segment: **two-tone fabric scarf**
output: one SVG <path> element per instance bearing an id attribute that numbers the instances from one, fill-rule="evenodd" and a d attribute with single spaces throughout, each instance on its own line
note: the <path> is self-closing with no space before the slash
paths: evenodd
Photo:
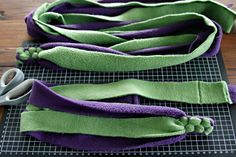
<path id="1" fill-rule="evenodd" d="M 112 83 L 100 84 L 78 84 L 49 86 L 39 81 L 35 81 L 26 111 L 21 114 L 21 119 L 20 128 L 23 133 L 49 143 L 84 150 L 104 150 L 108 151 L 140 148 L 145 147 L 153 147 L 178 142 L 185 138 L 187 133 L 203 133 L 207 135 L 213 131 L 213 120 L 207 117 L 195 116 L 188 116 L 182 111 L 176 108 L 147 105 L 140 105 L 139 96 L 159 100 L 165 100 L 199 104 L 218 103 L 231 103 L 235 92 L 228 87 L 225 82 L 220 82 L 210 83 L 197 81 L 178 83 L 173 82 L 159 83 L 140 80 L 129 79 Z M 179 94 L 179 90 L 184 91 Z M 164 93 L 167 90 L 168 94 Z"/>
<path id="2" fill-rule="evenodd" d="M 114 0 L 97 2 L 89 0 L 59 0 L 52 3 L 46 3 L 30 13 L 25 20 L 27 25 L 28 33 L 32 36 L 43 41 L 60 42 L 43 44 L 39 47 L 34 47 L 27 49 L 18 49 L 17 59 L 23 62 L 29 63 L 36 62 L 44 66 L 56 68 L 61 67 L 61 68 L 90 71 L 129 71 L 153 69 L 180 64 L 202 55 L 206 57 L 212 56 L 218 53 L 220 46 L 222 35 L 222 30 L 228 34 L 233 26 L 235 18 L 235 14 L 232 10 L 217 2 L 209 0 L 191 0 L 171 2 L 155 1 L 148 3 L 141 1 Z"/>

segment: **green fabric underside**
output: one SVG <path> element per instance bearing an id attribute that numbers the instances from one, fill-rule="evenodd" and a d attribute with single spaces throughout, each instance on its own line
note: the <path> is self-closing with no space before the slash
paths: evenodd
<path id="1" fill-rule="evenodd" d="M 59 95 L 74 99 L 81 100 L 99 100 L 103 99 L 119 97 L 127 95 L 137 95 L 152 99 L 161 100 L 190 103 L 195 104 L 213 104 L 228 103 L 232 103 L 232 102 L 229 96 L 227 83 L 223 81 L 215 82 L 189 81 L 191 82 L 155 82 L 133 79 L 122 80 L 117 82 L 102 84 L 75 84 L 55 86 L 50 88 L 54 91 Z"/>
<path id="2" fill-rule="evenodd" d="M 169 3 L 149 4 L 135 2 L 123 3 L 101 4 L 95 1 L 81 0 L 61 0 L 48 4 L 46 3 L 37 9 L 33 17 L 39 27 L 49 34 L 65 36 L 81 43 L 100 45 L 111 45 L 110 48 L 117 50 L 123 51 L 128 53 L 133 50 L 163 46 L 178 45 L 192 42 L 197 34 L 188 34 L 188 31 L 183 30 L 182 34 L 174 36 L 159 37 L 143 39 L 127 40 L 113 35 L 113 33 L 119 33 L 160 27 L 188 20 L 199 19 L 203 21 L 207 27 L 211 27 L 212 31 L 205 41 L 197 48 L 188 54 L 174 55 L 162 55 L 140 56 L 124 56 L 99 52 L 63 47 L 58 47 L 41 51 L 38 55 L 40 59 L 44 59 L 52 62 L 61 67 L 70 69 L 92 71 L 130 71 L 151 69 L 180 64 L 188 61 L 201 55 L 208 50 L 212 43 L 217 32 L 217 29 L 214 24 L 210 19 L 217 21 L 222 27 L 225 32 L 229 33 L 232 28 L 235 18 L 235 13 L 226 7 L 214 1 L 200 0 L 181 1 Z M 136 7 L 114 17 L 96 15 L 80 14 L 62 14 L 47 12 L 50 8 L 64 2 L 75 3 L 99 6 L 112 8 L 113 7 L 122 7 L 131 6 Z M 117 21 L 138 20 L 138 22 L 126 25 L 126 26 L 115 27 L 107 29 L 94 31 L 88 30 L 70 30 L 56 27 L 47 23 L 47 22 L 53 20 L 57 20 L 64 24 L 69 24 L 84 23 L 100 21 Z"/>
<path id="3" fill-rule="evenodd" d="M 115 137 L 143 138 L 159 137 L 163 137 L 179 135 L 184 134 L 185 130 L 184 126 L 180 120 L 169 117 L 158 117 L 136 118 L 108 118 L 87 116 L 70 114 L 62 112 L 50 111 L 28 111 L 21 114 L 20 130 L 21 132 L 32 131 L 41 131 L 59 133 L 77 133 L 95 135 Z"/>

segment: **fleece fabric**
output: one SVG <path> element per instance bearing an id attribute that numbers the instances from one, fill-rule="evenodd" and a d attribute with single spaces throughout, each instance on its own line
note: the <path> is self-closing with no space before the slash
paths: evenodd
<path id="1" fill-rule="evenodd" d="M 156 82 L 148 81 L 133 79 L 122 80 L 117 82 L 102 84 L 75 84 L 56 86 L 50 88 L 60 95 L 70 98 L 80 100 L 97 100 L 111 98 L 119 97 L 129 95 L 138 95 L 147 98 L 158 100 L 164 100 L 171 101 L 188 103 L 197 104 L 209 104 L 232 103 L 228 89 L 228 87 L 225 81 L 213 82 L 192 81 L 188 82 Z"/>
<path id="2" fill-rule="evenodd" d="M 169 117 L 157 117 L 135 118 L 111 118 L 97 117 L 78 115 L 71 114 L 62 112 L 52 111 L 29 111 L 21 113 L 21 123 L 20 132 L 33 131 L 41 131 L 59 133 L 69 133 L 74 134 L 78 133 L 83 134 L 96 135 L 110 137 L 117 137 L 140 138 L 151 138 L 173 136 L 183 134 L 185 133 L 185 128 L 183 124 L 179 120 Z"/>
<path id="3" fill-rule="evenodd" d="M 218 53 L 222 36 L 221 26 L 225 32 L 229 33 L 232 28 L 235 18 L 235 13 L 228 8 L 214 1 L 208 0 L 195 0 L 179 1 L 168 3 L 145 3 L 137 1 L 129 1 L 122 3 L 107 3 L 85 0 L 75 1 L 77 0 L 59 0 L 52 3 L 45 3 L 27 16 L 26 21 L 28 28 L 29 34 L 35 37 L 47 39 L 54 41 L 69 41 L 78 42 L 86 46 L 90 45 L 103 47 L 98 50 L 90 50 L 82 48 L 78 48 L 59 46 L 31 54 L 26 49 L 26 53 L 19 53 L 21 60 L 25 61 L 31 57 L 37 60 L 43 60 L 62 68 L 89 71 L 129 71 L 144 70 L 164 67 L 183 63 L 209 52 L 207 56 L 211 56 Z M 108 47 L 109 52 L 103 50 Z M 213 14 L 217 12 L 220 14 Z M 116 53 L 110 53 L 111 51 Z"/>
<path id="4" fill-rule="evenodd" d="M 156 147 L 170 144 L 175 143 L 182 140 L 186 137 L 186 134 L 181 135 L 177 136 L 162 138 L 141 138 L 141 139 L 113 137 L 106 137 L 90 135 L 78 134 L 62 134 L 47 132 L 39 132 L 35 131 L 37 132 L 29 132 L 23 133 L 29 136 L 33 137 L 41 141 L 56 145 L 72 148 L 78 150 L 99 151 L 117 151 L 124 150 L 137 149 L 151 147 Z"/>
<path id="5" fill-rule="evenodd" d="M 35 80 L 29 102 L 32 105 L 28 105 L 26 109 L 21 116 L 21 131 L 25 134 L 36 138 L 40 140 L 54 144 L 82 150 L 100 150 L 104 151 L 123 150 L 134 148 L 151 147 L 155 147 L 161 145 L 169 144 L 177 142 L 185 138 L 187 133 L 193 132 L 198 133 L 203 133 L 207 135 L 212 132 L 214 123 L 212 119 L 205 117 L 192 117 L 188 116 L 181 110 L 174 108 L 159 106 L 132 104 L 127 104 L 126 97 L 119 97 L 119 103 L 111 103 L 117 101 L 117 99 L 109 99 L 109 103 L 103 102 L 98 102 L 82 100 L 78 100 L 62 96 L 51 89 L 56 85 L 51 85 Z M 141 131 L 137 134 L 128 133 L 126 130 L 128 126 L 143 130 L 145 127 L 139 127 L 141 126 L 148 125 L 153 120 L 147 122 L 144 120 L 151 119 L 159 121 L 159 119 L 168 119 L 167 122 L 162 123 L 167 127 L 162 127 L 160 131 L 154 130 L 161 126 L 155 126 L 156 122 L 151 128 L 147 128 L 148 132 L 144 131 Z M 70 131 L 86 132 L 92 134 L 78 133 L 71 133 Z M 170 134 L 169 135 L 178 133 L 183 132 L 182 134 L 167 136 L 164 135 Z M 144 121 L 145 124 L 141 124 L 138 120 Z M 152 135 L 156 136 L 165 136 L 163 137 L 152 137 Z M 109 128 L 103 126 L 105 125 L 110 126 Z M 102 101 L 106 101 L 108 99 L 102 99 Z M 69 120 L 69 122 L 62 121 L 64 120 Z M 115 129 L 117 131 L 109 130 L 111 129 Z M 87 125 L 81 124 L 83 123 L 87 123 Z M 66 134 L 66 130 L 70 132 Z M 184 130 L 179 131 L 180 128 Z M 56 120 L 57 122 L 51 122 Z M 72 129 L 68 128 L 75 127 Z"/>
<path id="6" fill-rule="evenodd" d="M 54 111 L 46 109 L 40 110 L 34 110 L 32 111 L 28 110 L 28 111 L 22 113 L 21 115 L 20 132 L 35 131 L 39 131 L 59 133 L 63 133 L 76 134 L 76 133 L 102 136 L 111 137 L 143 138 L 149 138 L 166 137 L 180 135 L 189 132 L 193 132 L 209 134 L 210 133 L 209 129 L 213 129 L 210 119 L 202 119 L 195 117 L 182 117 L 179 119 L 164 116 L 162 117 L 155 117 L 133 118 L 116 118 L 98 117 L 90 116 L 78 115 L 62 112 Z"/>
<path id="7" fill-rule="evenodd" d="M 119 101 L 113 98 L 108 101 L 104 99 L 97 101 L 93 101 L 79 100 L 73 99 L 63 96 L 59 94 L 54 91 L 44 83 L 36 80 L 33 85 L 31 94 L 28 103 L 35 105 L 33 109 L 30 104 L 27 106 L 27 110 L 32 110 L 40 108 L 47 108 L 52 110 L 59 111 L 76 114 L 96 116 L 109 117 L 123 118 L 134 117 L 159 116 L 166 116 L 170 117 L 179 118 L 187 115 L 183 111 L 176 108 L 162 106 L 144 105 L 140 104 L 138 96 L 134 96 L 132 99 L 127 101 L 127 97 L 119 97 Z"/>

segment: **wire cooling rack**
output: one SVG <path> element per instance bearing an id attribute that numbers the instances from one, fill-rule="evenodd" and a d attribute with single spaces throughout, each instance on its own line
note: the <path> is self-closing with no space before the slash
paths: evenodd
<path id="1" fill-rule="evenodd" d="M 215 119 L 216 123 L 214 132 L 210 136 L 192 135 L 188 135 L 186 139 L 180 142 L 174 144 L 157 147 L 123 151 L 119 152 L 92 152 L 80 151 L 48 144 L 20 134 L 19 129 L 20 114 L 25 108 L 25 104 L 20 105 L 8 108 L 6 112 L 1 132 L 0 155 L 3 156 L 55 156 L 104 156 L 133 156 L 137 155 L 148 156 L 164 155 L 201 156 L 209 156 L 213 155 L 220 156 L 235 156 L 236 148 L 236 141 L 232 119 L 233 112 L 230 105 L 226 104 L 199 105 L 157 101 L 146 99 L 142 99 L 142 104 L 151 105 L 159 105 L 177 107 L 181 109 L 190 115 L 199 115 L 211 117 Z M 154 81 L 190 81 L 194 80 L 211 81 L 217 81 L 225 79 L 224 69 L 221 60 L 223 58 L 219 57 L 207 58 L 198 58 L 184 64 L 166 68 L 151 70 L 136 72 L 86 72 L 69 70 L 63 71 L 54 71 L 34 65 L 22 65 L 18 67 L 24 71 L 26 79 L 33 78 L 46 81 L 52 83 L 62 84 L 83 83 L 100 83 L 111 82 L 128 78 L 133 78 Z"/>

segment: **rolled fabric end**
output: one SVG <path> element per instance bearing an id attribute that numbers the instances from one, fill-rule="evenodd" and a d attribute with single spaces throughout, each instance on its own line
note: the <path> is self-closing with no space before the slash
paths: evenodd
<path id="1" fill-rule="evenodd" d="M 230 97 L 233 103 L 236 103 L 236 85 L 229 84 L 228 86 L 228 90 L 230 95 Z"/>

